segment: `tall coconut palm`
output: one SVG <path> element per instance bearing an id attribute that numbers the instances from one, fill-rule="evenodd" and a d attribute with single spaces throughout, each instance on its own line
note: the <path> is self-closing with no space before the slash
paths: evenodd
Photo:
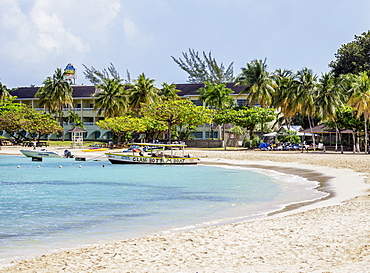
<path id="1" fill-rule="evenodd" d="M 222 110 L 226 108 L 231 106 L 233 102 L 233 100 L 230 95 L 233 91 L 229 88 L 227 88 L 225 83 L 218 84 L 214 84 L 209 82 L 205 82 L 205 87 L 199 89 L 198 91 L 200 94 L 200 100 L 206 103 L 207 106 L 215 107 L 216 108 Z"/>
<path id="2" fill-rule="evenodd" d="M 231 106 L 233 102 L 233 100 L 230 95 L 233 91 L 229 88 L 227 88 L 225 83 L 218 84 L 207 82 L 205 82 L 205 87 L 199 89 L 198 91 L 200 94 L 200 100 L 204 102 L 208 106 L 214 107 L 219 110 L 223 110 Z M 224 140 L 225 132 L 225 124 L 223 124 L 222 127 L 222 140 Z"/>
<path id="3" fill-rule="evenodd" d="M 370 116 L 370 79 L 368 74 L 366 71 L 358 74 L 353 77 L 354 80 L 351 85 L 351 96 L 348 102 L 348 105 L 351 106 L 357 110 L 357 116 L 360 117 L 363 113 L 364 117 L 364 121 L 365 143 L 365 153 L 369 152 L 368 151 L 368 141 L 367 122 Z"/>
<path id="4" fill-rule="evenodd" d="M 113 78 L 114 79 L 107 78 L 102 79 L 102 83 L 96 86 L 101 92 L 95 93 L 93 95 L 96 99 L 94 105 L 94 109 L 98 115 L 104 115 L 104 117 L 109 118 L 118 116 L 122 116 L 128 108 L 128 102 L 127 95 L 125 92 L 125 84 L 123 84 L 121 79 Z"/>
<path id="5" fill-rule="evenodd" d="M 69 82 L 65 79 L 65 75 L 60 68 L 57 68 L 55 72 L 52 77 L 48 77 L 43 83 L 45 85 L 36 92 L 35 97 L 38 97 L 40 106 L 43 106 L 51 112 L 57 113 L 60 124 L 63 128 L 63 107 L 71 107 L 73 99 L 72 98 L 73 88 L 71 87 Z M 64 133 L 62 136 L 62 140 L 64 140 Z"/>
<path id="6" fill-rule="evenodd" d="M 254 60 L 247 64 L 247 68 L 242 68 L 242 72 L 237 78 L 236 85 L 240 85 L 247 86 L 239 94 L 247 94 L 247 98 L 246 103 L 249 103 L 250 106 L 253 106 L 258 103 L 263 107 L 267 107 L 271 105 L 273 96 L 276 88 L 276 85 L 270 75 L 265 59 L 264 61 L 260 60 Z"/>
<path id="7" fill-rule="evenodd" d="M 134 80 L 134 84 L 130 90 L 130 94 L 129 99 L 130 103 L 130 107 L 133 111 L 138 112 L 140 111 L 142 103 L 143 104 L 152 103 L 158 99 L 158 92 L 159 92 L 158 88 L 156 88 L 154 84 L 155 80 L 153 79 L 146 78 L 145 74 L 143 73 L 139 75 L 138 79 Z"/>
<path id="8" fill-rule="evenodd" d="M 315 102 L 315 98 L 317 83 L 317 76 L 312 70 L 307 68 L 304 68 L 296 73 L 296 88 L 297 108 L 302 115 L 306 115 L 309 123 L 310 128 L 312 133 L 313 122 L 313 118 L 316 110 L 314 100 Z M 315 139 L 314 134 L 312 134 L 313 138 L 313 142 L 315 143 Z"/>
<path id="9" fill-rule="evenodd" d="M 6 86 L 1 83 L 0 84 L 0 104 L 5 102 L 6 100 L 7 99 L 11 97 L 10 93 L 9 92 L 9 91 Z"/>
<path id="10" fill-rule="evenodd" d="M 179 98 L 180 97 L 176 94 L 181 91 L 177 89 L 176 88 L 176 84 L 170 84 L 163 82 L 162 84 L 162 88 L 160 89 L 158 94 L 161 98 L 163 100 L 174 100 Z"/>
<path id="11" fill-rule="evenodd" d="M 317 87 L 317 92 L 315 100 L 315 105 L 318 110 L 318 113 L 323 121 L 333 121 L 336 127 L 336 131 L 337 135 L 341 138 L 339 133 L 339 129 L 337 125 L 336 118 L 337 109 L 344 105 L 345 99 L 345 94 L 341 84 L 342 80 L 339 78 L 335 78 L 333 72 L 325 73 L 320 77 Z M 343 146 L 340 139 L 341 147 L 341 152 L 343 152 Z"/>
<path id="12" fill-rule="evenodd" d="M 297 113 L 297 99 L 296 97 L 297 93 L 295 92 L 294 77 L 292 71 L 284 69 L 277 69 L 273 75 L 273 78 L 276 84 L 275 92 L 273 98 L 271 106 L 279 110 L 285 120 L 286 125 L 290 128 L 291 118 Z"/>

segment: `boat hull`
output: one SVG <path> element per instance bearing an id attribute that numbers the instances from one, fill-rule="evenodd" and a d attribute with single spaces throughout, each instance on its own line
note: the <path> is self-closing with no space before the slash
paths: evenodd
<path id="1" fill-rule="evenodd" d="M 93 148 L 89 149 L 81 150 L 84 152 L 90 152 L 105 151 L 109 149 L 107 148 Z"/>
<path id="2" fill-rule="evenodd" d="M 199 163 L 199 159 L 198 158 L 190 157 L 191 158 L 185 157 L 159 157 L 141 156 L 121 154 L 117 154 L 107 153 L 106 155 L 108 160 L 113 164 L 143 164 L 166 165 L 170 164 L 175 165 L 186 165 L 190 164 L 194 165 Z"/>
<path id="3" fill-rule="evenodd" d="M 30 157 L 47 158 L 62 158 L 63 156 L 55 152 L 47 151 L 28 150 L 27 150 L 20 150 L 22 154 L 26 156 L 26 157 Z"/>

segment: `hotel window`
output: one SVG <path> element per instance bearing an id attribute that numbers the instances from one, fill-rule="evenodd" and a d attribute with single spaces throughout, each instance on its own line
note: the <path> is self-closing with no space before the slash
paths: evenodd
<path id="1" fill-rule="evenodd" d="M 212 139 L 218 139 L 218 131 L 216 131 L 210 132 L 209 131 L 205 132 L 206 134 L 206 139 L 214 138 Z M 212 138 L 212 134 L 213 132 L 213 136 Z"/>
<path id="2" fill-rule="evenodd" d="M 203 132 L 193 132 L 193 135 L 195 139 L 202 139 L 203 137 Z"/>
<path id="3" fill-rule="evenodd" d="M 247 99 L 237 99 L 237 103 L 239 106 L 243 106 L 245 104 L 246 100 Z"/>
<path id="4" fill-rule="evenodd" d="M 203 102 L 199 100 L 190 100 L 197 106 L 203 106 Z"/>

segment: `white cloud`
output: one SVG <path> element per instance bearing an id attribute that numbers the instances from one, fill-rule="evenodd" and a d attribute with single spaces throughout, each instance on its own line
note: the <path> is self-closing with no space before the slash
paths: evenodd
<path id="1" fill-rule="evenodd" d="M 132 45 L 139 46 L 144 45 L 149 43 L 151 39 L 151 34 L 147 33 L 143 33 L 139 28 L 132 20 L 128 18 L 124 18 L 123 21 L 123 27 L 124 37 L 125 42 Z"/>

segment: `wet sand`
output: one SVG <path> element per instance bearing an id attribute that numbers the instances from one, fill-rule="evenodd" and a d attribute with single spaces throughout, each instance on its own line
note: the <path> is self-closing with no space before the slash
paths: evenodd
<path id="1" fill-rule="evenodd" d="M 0 271 L 1 272 L 370 272 L 370 227 L 368 223 L 370 216 L 370 197 L 368 179 L 370 171 L 370 155 L 312 152 L 307 153 L 293 152 L 231 151 L 208 151 L 192 150 L 191 153 L 202 158 L 202 164 L 230 164 L 247 167 L 265 168 L 298 175 L 321 182 L 321 190 L 331 192 L 331 197 L 319 202 L 298 205 L 263 219 L 165 234 L 125 240 L 46 255 L 32 259 L 14 262 L 11 266 Z M 3 149 L 0 153 L 17 154 L 17 152 Z M 100 156 L 96 153 L 88 156 Z M 72 150 L 72 154 L 80 154 Z"/>

